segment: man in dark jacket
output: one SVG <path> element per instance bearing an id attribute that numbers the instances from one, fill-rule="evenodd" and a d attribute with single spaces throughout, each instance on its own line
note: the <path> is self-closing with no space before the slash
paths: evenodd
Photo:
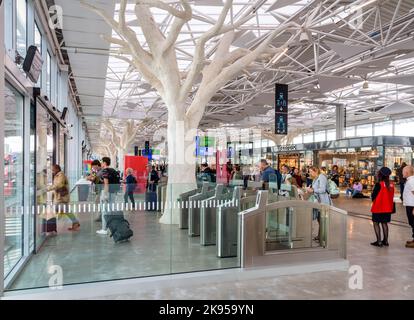
<path id="1" fill-rule="evenodd" d="M 156 188 L 160 179 L 158 173 L 155 168 L 155 166 L 152 166 L 151 169 L 150 173 L 149 171 L 149 176 L 147 189 L 150 191 L 155 192 L 156 190 Z"/>
<path id="2" fill-rule="evenodd" d="M 129 168 L 126 170 L 125 187 L 124 201 L 126 205 L 128 202 L 128 197 L 130 200 L 133 208 L 135 205 L 134 196 L 134 192 L 136 187 L 137 181 L 135 177 L 133 176 L 133 172 L 132 168 Z"/>
<path id="3" fill-rule="evenodd" d="M 263 189 L 268 189 L 269 183 L 270 182 L 277 182 L 278 187 L 279 191 L 281 186 L 282 180 L 282 176 L 279 171 L 272 168 L 264 158 L 260 162 L 261 180 L 263 184 Z"/>

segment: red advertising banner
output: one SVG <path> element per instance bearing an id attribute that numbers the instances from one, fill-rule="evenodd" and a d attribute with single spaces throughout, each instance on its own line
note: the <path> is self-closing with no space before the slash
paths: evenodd
<path id="1" fill-rule="evenodd" d="M 129 167 L 133 169 L 133 174 L 136 178 L 138 183 L 137 182 L 137 187 L 135 191 L 135 193 L 145 193 L 147 180 L 148 178 L 147 168 L 148 162 L 148 158 L 143 156 L 134 156 L 126 155 L 124 158 L 124 165 L 125 171 L 123 176 L 126 177 L 126 171 Z"/>

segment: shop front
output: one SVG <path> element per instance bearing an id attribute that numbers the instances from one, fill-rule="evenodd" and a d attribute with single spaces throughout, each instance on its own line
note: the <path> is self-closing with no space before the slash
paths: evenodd
<path id="1" fill-rule="evenodd" d="M 273 147 L 273 153 L 277 155 L 279 168 L 284 164 L 294 167 L 301 167 L 313 165 L 322 168 L 325 172 L 330 173 L 334 165 L 338 166 L 340 186 L 343 187 L 357 179 L 361 181 L 365 189 L 370 190 L 375 183 L 375 177 L 376 173 L 381 167 L 386 166 L 392 169 L 393 173 L 390 179 L 397 180 L 397 170 L 402 163 L 413 164 L 414 154 L 414 137 L 377 136 L 379 137 L 369 137 L 353 138 L 331 141 L 284 146 L 279 146 Z"/>

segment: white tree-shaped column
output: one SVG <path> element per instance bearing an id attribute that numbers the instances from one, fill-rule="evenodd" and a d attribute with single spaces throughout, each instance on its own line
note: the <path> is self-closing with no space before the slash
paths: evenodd
<path id="1" fill-rule="evenodd" d="M 124 156 L 128 154 L 128 152 L 133 144 L 136 140 L 137 133 L 142 132 L 149 128 L 154 128 L 154 121 L 146 118 L 136 124 L 134 120 L 128 120 L 121 126 L 121 130 L 117 130 L 114 126 L 110 119 L 106 119 L 103 123 L 104 127 L 110 132 L 111 136 L 111 143 L 116 147 L 119 163 L 119 170 L 124 173 Z M 157 127 L 156 123 L 155 127 Z"/>
<path id="2" fill-rule="evenodd" d="M 250 11 L 231 23 L 225 24 L 226 19 L 233 4 L 232 0 L 226 1 L 216 23 L 196 40 L 193 60 L 187 72 L 183 76 L 178 67 L 175 44 L 182 28 L 189 21 L 193 19 L 192 8 L 187 0 L 181 0 L 172 5 L 159 0 L 138 0 L 134 1 L 135 14 L 147 46 L 145 49 L 138 39 L 136 33 L 126 23 L 125 16 L 128 0 L 121 0 L 118 21 L 101 9 L 89 4 L 82 3 L 87 7 L 102 17 L 112 28 L 119 37 L 104 37 L 111 43 L 120 46 L 117 57 L 127 62 L 136 69 L 151 86 L 158 92 L 168 109 L 168 180 L 167 203 L 175 201 L 180 193 L 195 187 L 195 159 L 194 155 L 195 145 L 194 137 L 198 126 L 203 115 L 207 104 L 218 90 L 235 77 L 269 48 L 269 44 L 276 36 L 289 29 L 294 28 L 299 29 L 298 25 L 292 22 L 286 23 L 277 27 L 264 38 L 262 42 L 252 50 L 240 49 L 229 51 L 235 38 L 235 30 L 257 15 L 254 10 Z M 154 19 L 151 8 L 162 9 L 174 17 L 168 32 L 163 33 Z M 167 209 L 159 222 L 170 224 L 179 224 L 178 210 Z M 206 45 L 210 39 L 221 37 L 216 47 L 214 57 L 209 61 L 206 53 Z M 279 54 L 300 34 L 296 31 L 280 50 L 273 51 L 273 54 Z M 202 75 L 201 83 L 195 88 L 197 80 Z"/>

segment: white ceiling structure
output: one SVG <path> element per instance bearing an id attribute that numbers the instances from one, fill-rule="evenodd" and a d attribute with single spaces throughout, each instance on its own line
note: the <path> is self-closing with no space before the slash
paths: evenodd
<path id="1" fill-rule="evenodd" d="M 322 128 L 335 125 L 335 104 L 346 104 L 348 121 L 371 121 L 391 115 L 398 117 L 414 115 L 414 0 L 360 0 L 350 1 L 328 0 L 235 0 L 227 21 L 235 21 L 249 10 L 254 10 L 255 16 L 237 30 L 238 34 L 232 46 L 248 49 L 254 48 L 277 26 L 293 21 L 301 25 L 303 31 L 298 41 L 289 46 L 288 50 L 258 60 L 219 91 L 207 106 L 200 128 L 235 127 L 245 128 L 257 126 L 272 130 L 274 119 L 273 103 L 275 82 L 289 84 L 289 97 L 290 103 L 289 118 L 290 128 Z M 102 131 L 101 122 L 103 118 L 132 119 L 154 118 L 161 122 L 167 119 L 167 110 L 159 96 L 127 63 L 109 55 L 117 49 L 101 39 L 101 34 L 110 35 L 111 31 L 101 18 L 81 7 L 79 0 L 68 1 L 54 0 L 63 7 L 64 19 L 63 35 L 65 40 L 64 47 L 68 53 L 92 147 L 99 147 Z M 185 25 L 177 41 L 176 50 L 180 70 L 185 72 L 192 61 L 195 40 L 217 20 L 223 6 L 222 0 L 192 0 L 193 19 Z M 134 29 L 145 49 L 145 40 L 137 23 L 133 8 L 135 1 L 130 1 L 126 15 L 127 24 Z M 110 0 L 88 0 L 92 4 L 102 8 L 117 19 L 119 2 Z M 151 9 L 161 30 L 168 30 L 172 18 L 166 11 Z M 289 35 L 283 34 L 272 41 L 273 50 L 284 44 Z M 212 39 L 207 45 L 207 52 L 212 55 L 216 47 L 217 39 Z M 162 0 L 168 4 L 179 6 L 179 0 Z"/>

